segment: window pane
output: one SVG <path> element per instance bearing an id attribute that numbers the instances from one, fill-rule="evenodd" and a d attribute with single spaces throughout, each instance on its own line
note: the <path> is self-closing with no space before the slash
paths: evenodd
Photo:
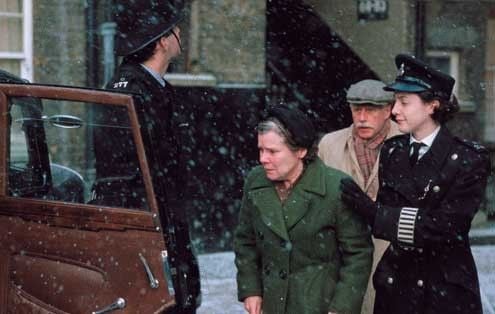
<path id="1" fill-rule="evenodd" d="M 11 73 L 17 76 L 20 76 L 20 62 L 17 60 L 4 60 L 0 59 L 0 69 Z"/>
<path id="2" fill-rule="evenodd" d="M 0 51 L 7 52 L 22 52 L 22 18 L 16 17 L 4 17 L 0 16 Z"/>
<path id="3" fill-rule="evenodd" d="M 11 127 L 10 148 L 10 159 L 9 157 L 11 167 L 26 169 L 28 166 L 28 153 L 27 149 L 26 136 L 22 127 L 22 123 L 12 123 Z M 13 106 L 11 110 L 11 116 L 14 120 L 14 121 L 22 117 L 22 114 L 20 106 Z"/>
<path id="4" fill-rule="evenodd" d="M 22 5 L 23 1 L 21 0 L 0 0 L 0 12 L 22 12 Z"/>
<path id="5" fill-rule="evenodd" d="M 11 122 L 9 176 L 9 193 L 14 196 L 111 206 L 140 209 L 147 209 L 146 196 L 126 108 L 77 102 L 27 98 L 12 98 L 10 113 Z"/>

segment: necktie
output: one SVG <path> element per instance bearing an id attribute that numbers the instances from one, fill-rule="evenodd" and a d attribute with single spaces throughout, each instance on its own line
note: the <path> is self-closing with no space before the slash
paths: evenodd
<path id="1" fill-rule="evenodd" d="M 411 167 L 415 165 L 417 163 L 419 154 L 419 151 L 422 146 L 425 146 L 425 144 L 420 142 L 414 142 L 411 144 L 412 152 L 409 158 Z"/>

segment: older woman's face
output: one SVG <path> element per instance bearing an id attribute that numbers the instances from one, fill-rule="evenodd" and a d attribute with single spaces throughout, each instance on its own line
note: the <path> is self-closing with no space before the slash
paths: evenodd
<path id="1" fill-rule="evenodd" d="M 284 141 L 283 137 L 273 131 L 269 131 L 262 134 L 258 134 L 258 140 L 259 158 L 268 179 L 272 181 L 290 181 L 292 184 L 297 178 L 303 169 L 303 164 L 302 160 L 307 153 L 307 149 L 300 149 L 296 151 L 291 150 L 287 144 Z"/>

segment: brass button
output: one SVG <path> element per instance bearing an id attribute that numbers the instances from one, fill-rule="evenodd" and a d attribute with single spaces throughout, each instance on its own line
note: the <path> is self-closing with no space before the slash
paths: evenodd
<path id="1" fill-rule="evenodd" d="M 423 287 L 424 283 L 423 280 L 418 280 L 417 283 L 418 287 Z"/>
<path id="2" fill-rule="evenodd" d="M 453 160 L 457 160 L 458 159 L 458 155 L 455 153 L 451 155 L 451 159 Z"/>
<path id="3" fill-rule="evenodd" d="M 440 191 L 440 187 L 438 186 L 434 186 L 433 188 L 433 192 L 438 193 Z"/>
<path id="4" fill-rule="evenodd" d="M 387 283 L 389 284 L 393 284 L 394 280 L 392 277 L 388 277 L 387 279 Z"/>

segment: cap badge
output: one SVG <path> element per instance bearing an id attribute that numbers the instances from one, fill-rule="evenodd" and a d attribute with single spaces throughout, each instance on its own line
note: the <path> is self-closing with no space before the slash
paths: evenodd
<path id="1" fill-rule="evenodd" d="M 404 63 L 402 63 L 398 71 L 398 76 L 401 76 L 405 74 L 405 67 Z"/>

